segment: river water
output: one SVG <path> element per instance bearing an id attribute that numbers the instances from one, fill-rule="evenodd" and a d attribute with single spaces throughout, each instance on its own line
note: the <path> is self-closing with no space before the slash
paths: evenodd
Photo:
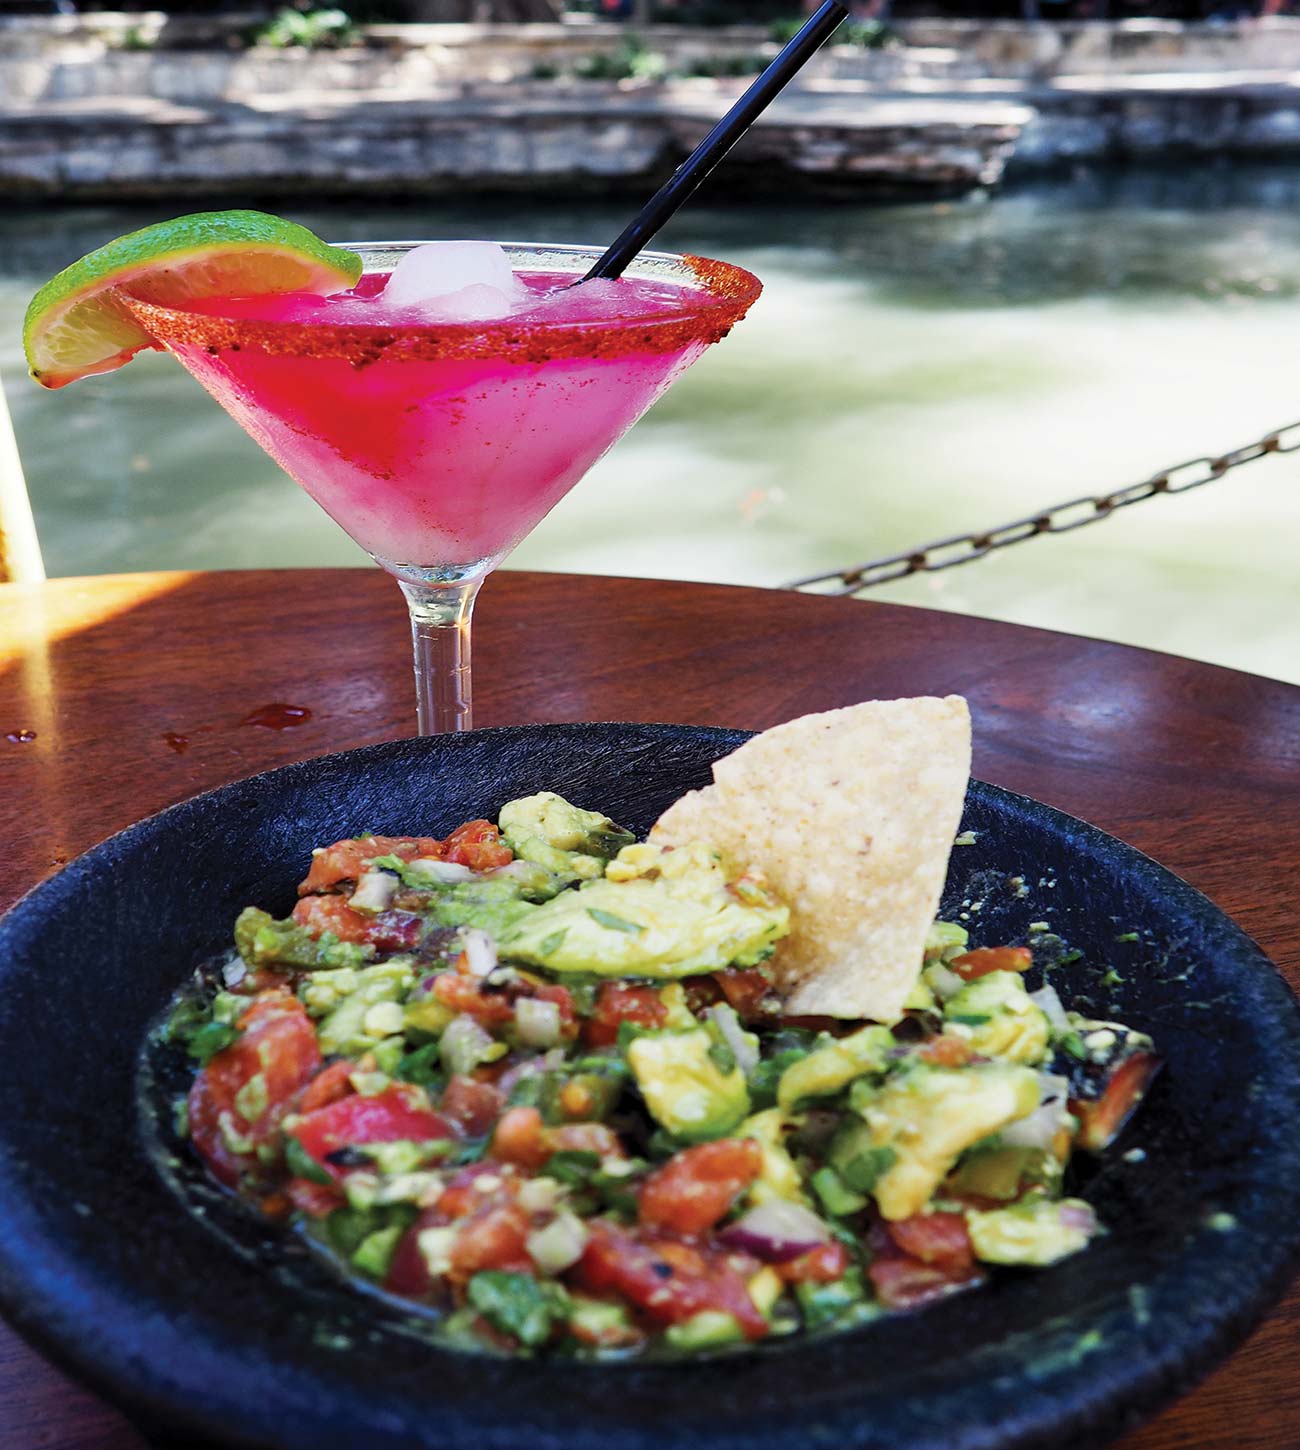
<path id="1" fill-rule="evenodd" d="M 551 515 L 511 560 L 526 567 L 773 585 L 1034 512 L 1044 505 L 1137 480 L 1167 463 L 1236 445 L 1300 416 L 1300 168 L 1215 165 L 1171 171 L 1084 172 L 1068 180 L 1018 185 L 992 197 L 891 207 L 732 204 L 690 209 L 662 238 L 665 246 L 731 258 L 763 277 L 766 292 L 748 320 L 701 361 Z M 0 216 L 0 361 L 50 573 L 362 563 L 362 554 L 169 359 L 145 355 L 120 372 L 47 395 L 25 381 L 17 333 L 27 297 L 51 272 L 109 237 L 177 211 L 161 208 L 10 209 Z M 1038 539 L 965 567 L 872 590 L 872 597 L 990 616 L 1154 647 L 1300 682 L 1300 456 L 1263 461 L 1183 497 L 1154 500 L 1062 538 Z M 626 207 L 545 205 L 529 200 L 294 210 L 293 216 L 327 236 L 482 236 L 603 243 L 626 221 Z"/>

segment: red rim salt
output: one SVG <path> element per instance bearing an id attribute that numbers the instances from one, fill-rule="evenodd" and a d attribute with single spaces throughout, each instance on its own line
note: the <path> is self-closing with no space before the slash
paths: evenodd
<path id="1" fill-rule="evenodd" d="M 670 265 L 679 275 L 671 280 L 700 289 L 683 306 L 639 317 L 620 317 L 573 324 L 506 318 L 490 322 L 384 325 L 281 322 L 226 318 L 148 303 L 119 290 L 118 299 L 160 348 L 201 347 L 213 352 L 246 348 L 270 354 L 345 359 L 363 367 L 383 357 L 426 361 L 450 359 L 489 358 L 511 363 L 542 363 L 564 357 L 608 358 L 647 352 L 669 352 L 719 341 L 742 318 L 763 288 L 754 275 L 733 264 L 698 256 L 646 253 L 643 261 Z M 587 249 L 548 247 L 534 249 L 549 257 L 572 256 Z M 402 245 L 375 243 L 373 249 Z"/>

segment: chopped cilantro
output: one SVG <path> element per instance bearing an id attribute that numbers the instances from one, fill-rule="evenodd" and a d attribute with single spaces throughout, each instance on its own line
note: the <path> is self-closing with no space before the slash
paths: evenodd
<path id="1" fill-rule="evenodd" d="M 897 1160 L 897 1154 L 890 1147 L 878 1147 L 865 1150 L 854 1157 L 839 1169 L 839 1175 L 849 1188 L 859 1193 L 870 1193 L 879 1179 Z"/>
<path id="2" fill-rule="evenodd" d="M 397 1064 L 393 1075 L 399 1080 L 427 1087 L 438 1085 L 441 1079 L 438 1071 L 439 1057 L 439 1047 L 437 1041 L 429 1043 L 402 1057 Z"/>
<path id="3" fill-rule="evenodd" d="M 323 1166 L 304 1149 L 299 1140 L 290 1135 L 285 1137 L 285 1164 L 292 1176 L 318 1184 L 327 1185 L 333 1183 L 333 1178 Z"/>
<path id="4" fill-rule="evenodd" d="M 568 1310 L 567 1296 L 558 1284 L 540 1281 L 527 1273 L 490 1270 L 477 1272 L 468 1282 L 467 1300 L 495 1329 L 514 1338 L 522 1345 L 529 1348 L 541 1347 L 550 1338 L 555 1324 Z"/>
<path id="5" fill-rule="evenodd" d="M 722 1074 L 729 1075 L 736 1069 L 737 1064 L 734 1051 L 726 1041 L 719 1038 L 711 1042 L 708 1051 L 708 1056 Z"/>
<path id="6" fill-rule="evenodd" d="M 579 1150 L 562 1150 L 555 1153 L 547 1160 L 544 1170 L 545 1174 L 567 1185 L 575 1187 L 584 1186 L 601 1164 L 600 1155 L 591 1151 Z"/>
<path id="7" fill-rule="evenodd" d="M 643 925 L 632 922 L 599 908 L 588 908 L 588 915 L 600 925 L 608 929 L 621 931 L 628 934 L 639 935 L 646 929 Z"/>
<path id="8" fill-rule="evenodd" d="M 1061 1048 L 1070 1055 L 1081 1061 L 1086 1061 L 1088 1057 L 1087 1049 L 1080 1034 L 1076 1031 L 1071 1031 L 1064 1035 L 1060 1041 Z"/>

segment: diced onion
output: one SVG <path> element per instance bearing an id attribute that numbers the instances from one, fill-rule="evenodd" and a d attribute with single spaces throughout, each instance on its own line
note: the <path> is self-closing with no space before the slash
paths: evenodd
<path id="1" fill-rule="evenodd" d="M 516 1084 L 522 1079 L 541 1074 L 548 1071 L 556 1071 L 564 1065 L 565 1055 L 562 1049 L 555 1049 L 539 1057 L 530 1058 L 514 1064 L 502 1075 L 497 1084 L 500 1091 L 508 1097 Z"/>
<path id="2" fill-rule="evenodd" d="M 758 1064 L 760 1057 L 760 1049 L 756 1038 L 745 1031 L 734 1008 L 727 1004 L 719 1004 L 708 1009 L 704 1015 L 715 1023 L 733 1054 L 737 1065 L 743 1074 L 748 1075 Z"/>
<path id="3" fill-rule="evenodd" d="M 526 1178 L 520 1184 L 518 1192 L 518 1203 L 527 1213 L 546 1213 L 554 1210 L 565 1190 L 564 1186 L 558 1180 L 543 1176 L 536 1178 Z"/>
<path id="4" fill-rule="evenodd" d="M 400 880 L 394 873 L 382 870 L 370 870 L 363 873 L 347 904 L 353 909 L 366 914 L 378 914 L 389 908 L 399 888 Z"/>
<path id="5" fill-rule="evenodd" d="M 530 880 L 545 869 L 537 864 L 526 860 L 516 859 L 492 870 L 488 874 L 493 878 Z"/>
<path id="6" fill-rule="evenodd" d="M 463 934 L 462 941 L 469 973 L 473 977 L 482 978 L 488 976 L 498 965 L 498 956 L 495 941 L 488 933 L 480 929 L 468 929 Z"/>
<path id="7" fill-rule="evenodd" d="M 558 1274 L 569 1268 L 581 1258 L 589 1237 L 588 1230 L 581 1220 L 570 1212 L 561 1212 L 550 1224 L 529 1234 L 526 1240 L 527 1253 L 544 1273 Z"/>
<path id="8" fill-rule="evenodd" d="M 433 858 L 418 858 L 410 862 L 407 869 L 417 871 L 422 875 L 438 883 L 447 884 L 466 881 L 472 878 L 474 874 L 470 868 L 460 863 L 445 861 Z"/>
<path id="9" fill-rule="evenodd" d="M 729 1245 L 750 1253 L 764 1262 L 774 1263 L 787 1262 L 831 1241 L 831 1231 L 827 1224 L 809 1210 L 791 1200 L 773 1199 L 750 1210 L 737 1221 L 721 1231 L 719 1237 Z"/>
<path id="10" fill-rule="evenodd" d="M 225 986 L 231 988 L 243 981 L 247 974 L 247 965 L 240 959 L 236 958 L 222 967 L 222 978 Z"/>
<path id="11" fill-rule="evenodd" d="M 1045 986 L 1029 994 L 1030 1000 L 1044 1012 L 1054 1034 L 1063 1034 L 1070 1030 L 1070 1022 L 1056 990 L 1050 984 Z"/>
<path id="12" fill-rule="evenodd" d="M 558 1003 L 531 998 L 522 998 L 515 1003 L 515 1014 L 518 1036 L 522 1045 L 535 1048 L 552 1048 L 559 1042 L 561 1030 L 561 1015 Z"/>
<path id="13" fill-rule="evenodd" d="M 1062 1114 L 1060 1106 L 1056 1104 L 1044 1104 L 1025 1117 L 1002 1129 L 998 1139 L 1004 1146 L 1031 1149 L 1048 1149 L 1060 1127 Z"/>
<path id="14" fill-rule="evenodd" d="M 943 1001 L 954 995 L 967 985 L 965 981 L 942 963 L 935 963 L 926 968 L 925 979 L 938 999 Z"/>
<path id="15" fill-rule="evenodd" d="M 1050 1073 L 1039 1073 L 1040 1106 L 1031 1113 L 1001 1130 L 999 1137 L 1004 1146 L 1045 1150 L 1050 1148 L 1059 1130 L 1070 1122 L 1064 1106 L 1068 1095 L 1068 1080 Z"/>
<path id="16" fill-rule="evenodd" d="M 1059 1218 L 1062 1226 L 1086 1232 L 1090 1234 L 1095 1231 L 1097 1224 L 1096 1216 L 1091 1206 L 1079 1200 L 1070 1199 L 1062 1202 L 1059 1209 Z"/>

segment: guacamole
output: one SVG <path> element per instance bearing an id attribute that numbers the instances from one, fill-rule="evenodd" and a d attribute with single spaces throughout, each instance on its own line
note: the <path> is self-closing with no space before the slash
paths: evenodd
<path id="1" fill-rule="evenodd" d="M 1084 1249 L 1101 1228 L 1087 1203 L 1067 1195 L 1071 1154 L 1107 1148 L 1159 1066 L 1150 1039 L 1117 1023 L 1095 1023 L 1064 1010 L 1023 944 L 970 945 L 963 927 L 937 922 L 915 964 L 902 1016 L 888 1023 L 789 1016 L 769 974 L 799 906 L 703 842 L 641 843 L 603 814 L 543 791 L 437 838 L 360 835 L 317 849 L 289 917 L 249 906 L 234 925 L 234 954 L 175 1005 L 167 1034 L 196 1067 L 177 1119 L 210 1174 L 356 1277 L 422 1307 L 447 1343 L 487 1352 L 588 1357 L 709 1353 L 778 1336 L 840 1329 L 975 1285 L 1005 1265 L 1039 1270 Z"/>

